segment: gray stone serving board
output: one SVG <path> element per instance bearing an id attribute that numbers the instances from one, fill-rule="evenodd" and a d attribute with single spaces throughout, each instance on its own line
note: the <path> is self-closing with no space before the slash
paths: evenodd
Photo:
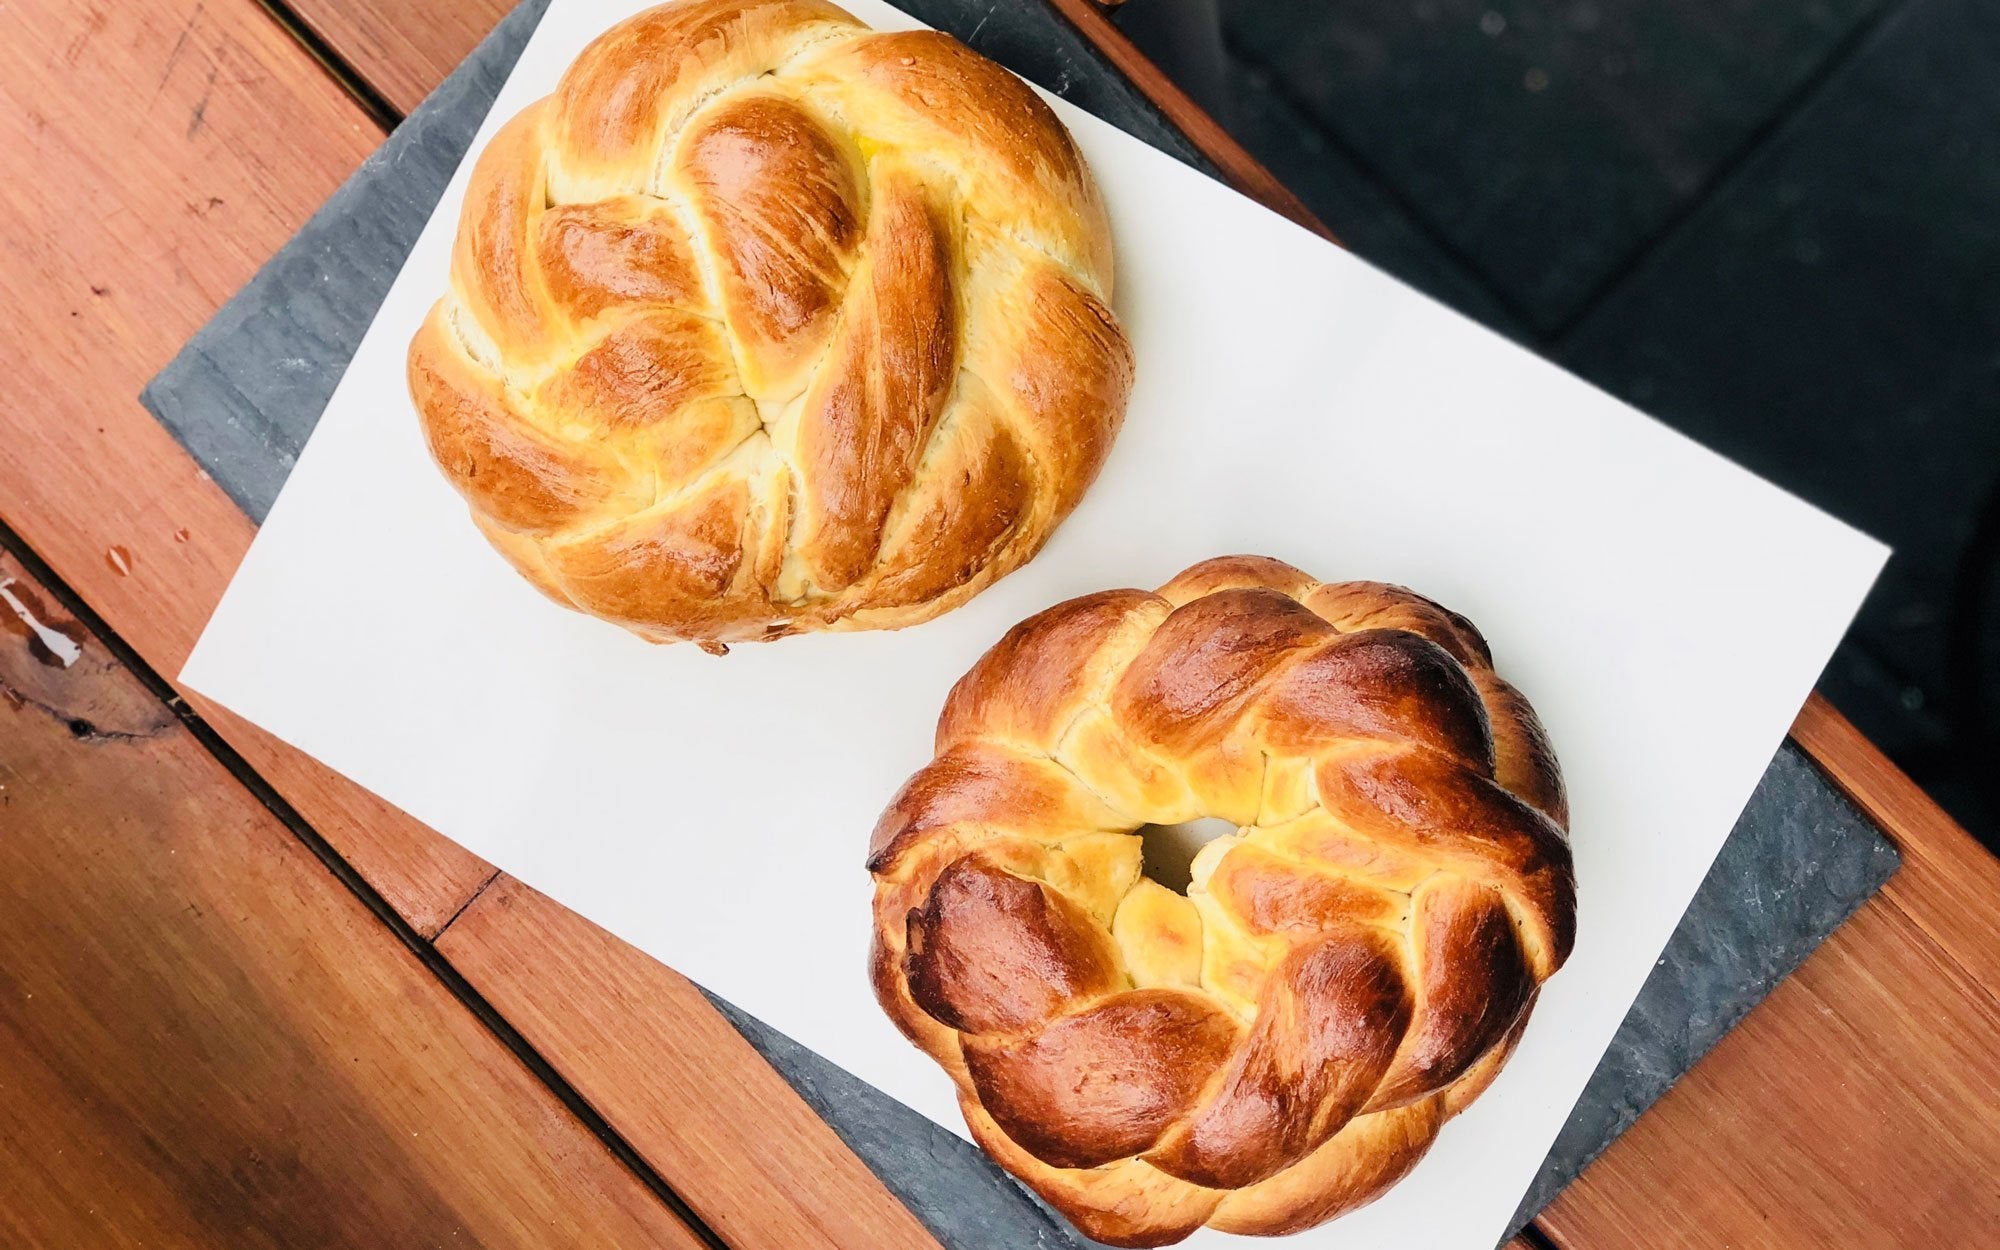
<path id="1" fill-rule="evenodd" d="M 248 514 L 264 517 L 388 289 L 548 0 L 525 0 L 145 389 L 142 400 Z M 1514 1229 L 1523 1225 L 1897 869 L 1898 854 L 1794 744 L 1782 746 L 1518 1210 Z M 948 1248 L 1075 1247 L 1086 1242 L 968 1144 L 718 999 L 725 1014 Z M 1092 46 L 1043 3 L 991 4 L 989 0 L 900 0 L 907 10 L 1140 138 L 1214 175 L 1215 169 Z"/>

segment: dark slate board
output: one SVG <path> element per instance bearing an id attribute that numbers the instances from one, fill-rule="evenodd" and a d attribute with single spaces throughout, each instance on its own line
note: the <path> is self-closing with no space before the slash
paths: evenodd
<path id="1" fill-rule="evenodd" d="M 547 1 L 526 0 L 145 389 L 143 401 L 250 516 L 264 517 L 392 280 Z M 1789 741 L 1780 750 L 1523 1203 L 1515 1227 L 1526 1222 L 1896 870 L 1897 852 Z M 957 1248 L 1075 1247 L 1086 1243 L 972 1147 L 718 999 L 718 1006 L 946 1246 Z M 1134 134 L 1211 173 L 1215 172 L 1139 93 L 1052 11 L 1038 5 L 993 6 L 968 0 L 904 0 L 906 8 Z"/>

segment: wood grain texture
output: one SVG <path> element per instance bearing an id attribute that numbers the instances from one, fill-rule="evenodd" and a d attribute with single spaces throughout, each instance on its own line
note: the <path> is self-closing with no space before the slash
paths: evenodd
<path id="1" fill-rule="evenodd" d="M 12 559 L 0 552 L 0 1056 L 0 1244 L 23 1247 L 313 1247 L 594 1245 L 697 1248 L 700 1244 L 448 991 L 123 668 Z"/>
<path id="2" fill-rule="evenodd" d="M 1904 855 L 1903 870 L 1545 1211 L 1538 1225 L 1562 1250 L 1591 1250 L 1629 1244 L 1660 1246 L 1985 1245 L 2000 1222 L 2000 1115 L 2000 926 L 1996 926 L 2000 865 L 1817 695 L 1794 723 L 1793 735 L 1840 787 L 1894 839 Z"/>
<path id="3" fill-rule="evenodd" d="M 0 349 L 12 401 L 0 407 L 0 447 L 32 449 L 32 455 L 0 454 L 0 514 L 159 672 L 175 673 L 254 535 L 253 526 L 134 399 L 145 381 L 305 218 L 382 138 L 316 64 L 251 0 L 167 0 L 151 5 L 25 0 L 8 8 L 10 37 L 0 47 L 0 232 L 8 241 L 0 291 L 13 319 Z M 420 931 L 435 932 L 492 873 L 483 862 L 228 714 L 197 699 L 196 706 Z M 364 584 L 332 576 L 329 597 L 365 611 Z"/>
<path id="4" fill-rule="evenodd" d="M 683 977 L 546 897 L 504 874 L 480 895 L 438 940 L 438 947 L 482 994 L 665 1176 L 711 1228 L 736 1250 L 823 1245 L 891 1250 L 935 1250 L 937 1243 L 873 1176 L 860 1171 L 847 1147 Z M 754 1160 L 755 1178 L 743 1175 Z"/>

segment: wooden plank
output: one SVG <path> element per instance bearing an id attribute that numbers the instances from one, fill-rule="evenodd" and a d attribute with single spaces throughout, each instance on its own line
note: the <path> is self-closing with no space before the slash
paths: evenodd
<path id="1" fill-rule="evenodd" d="M 253 0 L 168 0 L 148 5 L 22 0 L 9 8 L 11 37 L 0 45 L 0 230 L 9 243 L 0 286 L 13 323 L 0 342 L 0 363 L 13 397 L 0 414 L 0 514 L 157 669 L 175 673 L 248 546 L 254 528 L 133 399 L 144 382 L 378 143 L 382 135 Z M 492 873 L 481 861 L 241 722 L 203 704 L 216 726 L 420 931 L 435 932 Z M 330 597 L 363 608 L 365 577 L 330 577 Z"/>
<path id="2" fill-rule="evenodd" d="M 721 1237 L 738 1250 L 818 1244 L 886 1250 L 934 1250 L 937 1244 L 916 1220 L 866 1171 L 835 1186 L 826 1181 L 853 1172 L 854 1158 L 843 1143 L 684 978 L 539 893 L 503 874 L 440 937 L 437 947 L 607 1119 L 611 1120 Z M 745 1160 L 756 1160 L 767 1200 L 751 1205 L 738 1200 Z M 747 1101 L 763 1110 L 754 1120 L 740 1112 Z"/>
<path id="3" fill-rule="evenodd" d="M 1994 910 L 2000 903 L 2000 862 L 1957 824 L 1830 704 L 1815 694 L 1794 724 L 1792 736 L 1814 757 L 1824 771 L 1903 851 L 1907 866 L 1883 890 L 1944 953 L 1989 994 L 2000 999 L 2000 926 L 1996 926 Z"/>
<path id="4" fill-rule="evenodd" d="M 326 1246 L 568 1244 L 698 1247 L 702 1244 L 636 1175 L 624 1167 L 285 829 L 12 558 L 0 552 L 0 1055 L 1 1244 L 13 1246 Z"/>
<path id="5" fill-rule="evenodd" d="M 1880 895 L 1832 938 L 1541 1215 L 1540 1228 L 1563 1250 L 1614 1247 L 1988 1245 L 2000 1223 L 2000 1189 L 1992 1174 L 2000 1153 L 2000 1062 L 1991 1040 L 2000 1033 L 2000 1003 L 1963 973 L 1893 900 Z"/>
<path id="6" fill-rule="evenodd" d="M 1794 725 L 1793 736 L 1904 851 L 1903 870 L 1542 1214 L 1540 1226 L 1563 1250 L 1591 1250 L 1616 1245 L 1983 1245 L 2000 1222 L 2000 1191 L 1989 1175 L 2000 1154 L 2000 1058 L 1991 1041 L 2000 1031 L 2000 933 L 1994 925 L 2000 866 L 1826 702 L 1814 696 Z"/>

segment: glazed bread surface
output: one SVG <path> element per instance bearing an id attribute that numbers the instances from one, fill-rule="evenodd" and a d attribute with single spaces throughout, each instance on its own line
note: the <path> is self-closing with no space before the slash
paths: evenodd
<path id="1" fill-rule="evenodd" d="M 554 93 L 507 122 L 479 156 L 463 205 L 447 290 L 408 350 L 409 386 L 431 453 L 491 543 L 549 597 L 658 641 L 693 640 L 707 647 L 816 629 L 903 627 L 943 613 L 1032 557 L 1093 481 L 1122 419 L 1133 370 L 1128 345 L 1111 311 L 1111 235 L 1095 185 L 1068 132 L 1022 81 L 940 33 L 875 33 L 821 0 L 681 0 L 638 14 L 599 37 L 571 64 Z"/>
<path id="2" fill-rule="evenodd" d="M 1575 903 L 1564 786 L 1547 738 L 1527 701 L 1495 673 L 1485 641 L 1467 620 L 1406 589 L 1370 582 L 1323 584 L 1275 560 L 1233 556 L 1192 567 L 1157 592 L 1112 591 L 1072 600 L 1021 623 L 979 661 L 948 696 L 933 758 L 895 797 L 876 828 L 868 864 L 875 879 L 873 985 L 883 1007 L 906 1035 L 949 1072 L 975 1140 L 1093 1238 L 1123 1247 L 1170 1244 L 1204 1225 L 1242 1234 L 1283 1234 L 1314 1226 L 1378 1197 L 1417 1164 L 1445 1123 L 1491 1083 L 1521 1034 L 1541 984 L 1564 963 L 1574 941 Z M 1200 850 L 1184 893 L 1144 875 L 1140 828 L 1219 816 L 1237 828 Z"/>

